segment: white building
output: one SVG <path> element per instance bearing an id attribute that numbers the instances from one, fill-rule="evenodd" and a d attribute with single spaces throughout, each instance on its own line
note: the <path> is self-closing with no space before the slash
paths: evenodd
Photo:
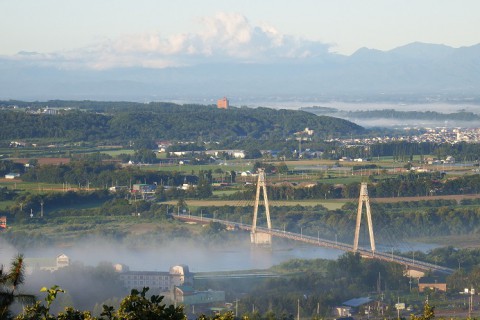
<path id="1" fill-rule="evenodd" d="M 170 268 L 169 272 L 151 271 L 130 271 L 127 266 L 120 264 L 115 264 L 114 267 L 119 274 L 121 280 L 126 288 L 130 290 L 135 289 L 140 290 L 144 287 L 149 287 L 152 293 L 159 292 L 165 292 L 172 291 L 174 287 L 185 285 L 193 285 L 193 274 L 189 272 L 188 266 L 184 265 L 178 265 Z"/>
<path id="2" fill-rule="evenodd" d="M 70 265 L 70 258 L 64 254 L 59 254 L 55 259 L 49 258 L 25 258 L 26 272 L 28 274 L 32 274 L 34 270 L 48 271 L 53 272 Z"/>

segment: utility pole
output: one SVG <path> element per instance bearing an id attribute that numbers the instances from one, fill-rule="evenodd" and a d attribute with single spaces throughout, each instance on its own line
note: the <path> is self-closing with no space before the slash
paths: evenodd
<path id="1" fill-rule="evenodd" d="M 299 301 L 301 300 L 297 299 L 297 320 L 300 320 L 300 305 Z"/>
<path id="2" fill-rule="evenodd" d="M 400 319 L 400 308 L 398 307 L 399 303 L 399 297 L 397 297 L 397 309 L 396 307 L 397 311 L 397 319 Z M 428 301 L 428 299 L 426 300 Z M 426 303 L 428 304 L 428 302 Z"/>
<path id="3" fill-rule="evenodd" d="M 235 306 L 235 317 L 238 317 L 238 304 L 239 300 L 237 298 L 235 301 L 236 305 Z"/>

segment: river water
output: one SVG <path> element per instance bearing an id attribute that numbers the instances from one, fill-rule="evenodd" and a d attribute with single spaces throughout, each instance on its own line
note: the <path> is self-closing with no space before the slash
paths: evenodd
<path id="1" fill-rule="evenodd" d="M 65 248 L 52 247 L 45 249 L 36 249 L 24 252 L 26 258 L 54 258 L 58 255 L 63 253 L 69 256 L 72 262 L 81 263 L 85 265 L 95 266 L 102 262 L 121 263 L 128 266 L 130 270 L 143 271 L 168 271 L 171 266 L 181 264 L 188 265 L 191 272 L 233 271 L 238 270 L 267 269 L 271 267 L 293 259 L 336 259 L 345 252 L 338 250 L 330 249 L 274 238 L 272 248 L 260 248 L 251 246 L 249 236 L 245 234 L 245 238 L 232 244 L 220 244 L 209 246 L 187 242 L 177 241 L 156 246 L 151 244 L 141 248 L 132 249 L 120 244 L 97 239 L 80 242 L 74 246 Z M 393 250 L 398 251 L 427 251 L 437 247 L 437 245 L 420 243 L 403 243 L 402 245 L 398 244 Z M 10 260 L 16 253 L 14 249 L 10 248 L 3 242 L 0 246 L 2 250 L 2 258 L 9 257 L 0 263 L 8 264 Z M 379 244 L 376 250 L 390 252 L 393 248 Z"/>

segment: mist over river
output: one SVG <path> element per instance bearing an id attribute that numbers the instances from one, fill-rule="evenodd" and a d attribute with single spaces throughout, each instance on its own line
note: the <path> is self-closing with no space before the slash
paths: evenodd
<path id="1" fill-rule="evenodd" d="M 172 265 L 187 264 L 192 272 L 231 271 L 239 270 L 266 269 L 292 259 L 337 259 L 344 251 L 324 248 L 277 239 L 273 238 L 273 245 L 272 249 L 250 246 L 249 237 L 245 236 L 245 240 L 230 244 L 214 246 L 196 245 L 189 242 L 183 242 L 179 241 L 171 243 L 132 249 L 120 244 L 97 239 L 80 242 L 73 246 L 64 248 L 53 247 L 43 249 L 27 250 L 23 252 L 26 258 L 53 258 L 60 254 L 64 253 L 70 257 L 72 263 L 79 262 L 86 265 L 95 266 L 102 262 L 119 263 L 127 265 L 131 270 L 146 271 L 167 271 Z M 392 248 L 396 251 L 409 251 L 414 250 L 427 251 L 438 246 L 432 244 L 412 243 L 405 243 Z M 2 243 L 2 263 L 7 263 L 16 253 L 13 248 L 6 250 Z M 378 244 L 376 250 L 390 252 L 392 247 Z M 3 257 L 9 257 L 4 261 Z"/>

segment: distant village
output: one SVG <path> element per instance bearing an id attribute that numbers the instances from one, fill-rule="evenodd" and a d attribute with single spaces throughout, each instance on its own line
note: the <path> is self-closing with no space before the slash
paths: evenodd
<path id="1" fill-rule="evenodd" d="M 438 128 L 425 128 L 425 133 L 420 134 L 404 135 L 396 137 L 388 137 L 390 136 L 367 138 L 333 139 L 326 140 L 329 141 L 337 141 L 346 146 L 368 145 L 395 142 L 424 143 L 424 142 L 437 143 L 443 143 L 456 144 L 461 142 L 478 143 L 480 140 L 480 128 L 453 128 L 442 127 Z M 405 132 L 411 130 L 411 128 L 405 128 Z"/>

